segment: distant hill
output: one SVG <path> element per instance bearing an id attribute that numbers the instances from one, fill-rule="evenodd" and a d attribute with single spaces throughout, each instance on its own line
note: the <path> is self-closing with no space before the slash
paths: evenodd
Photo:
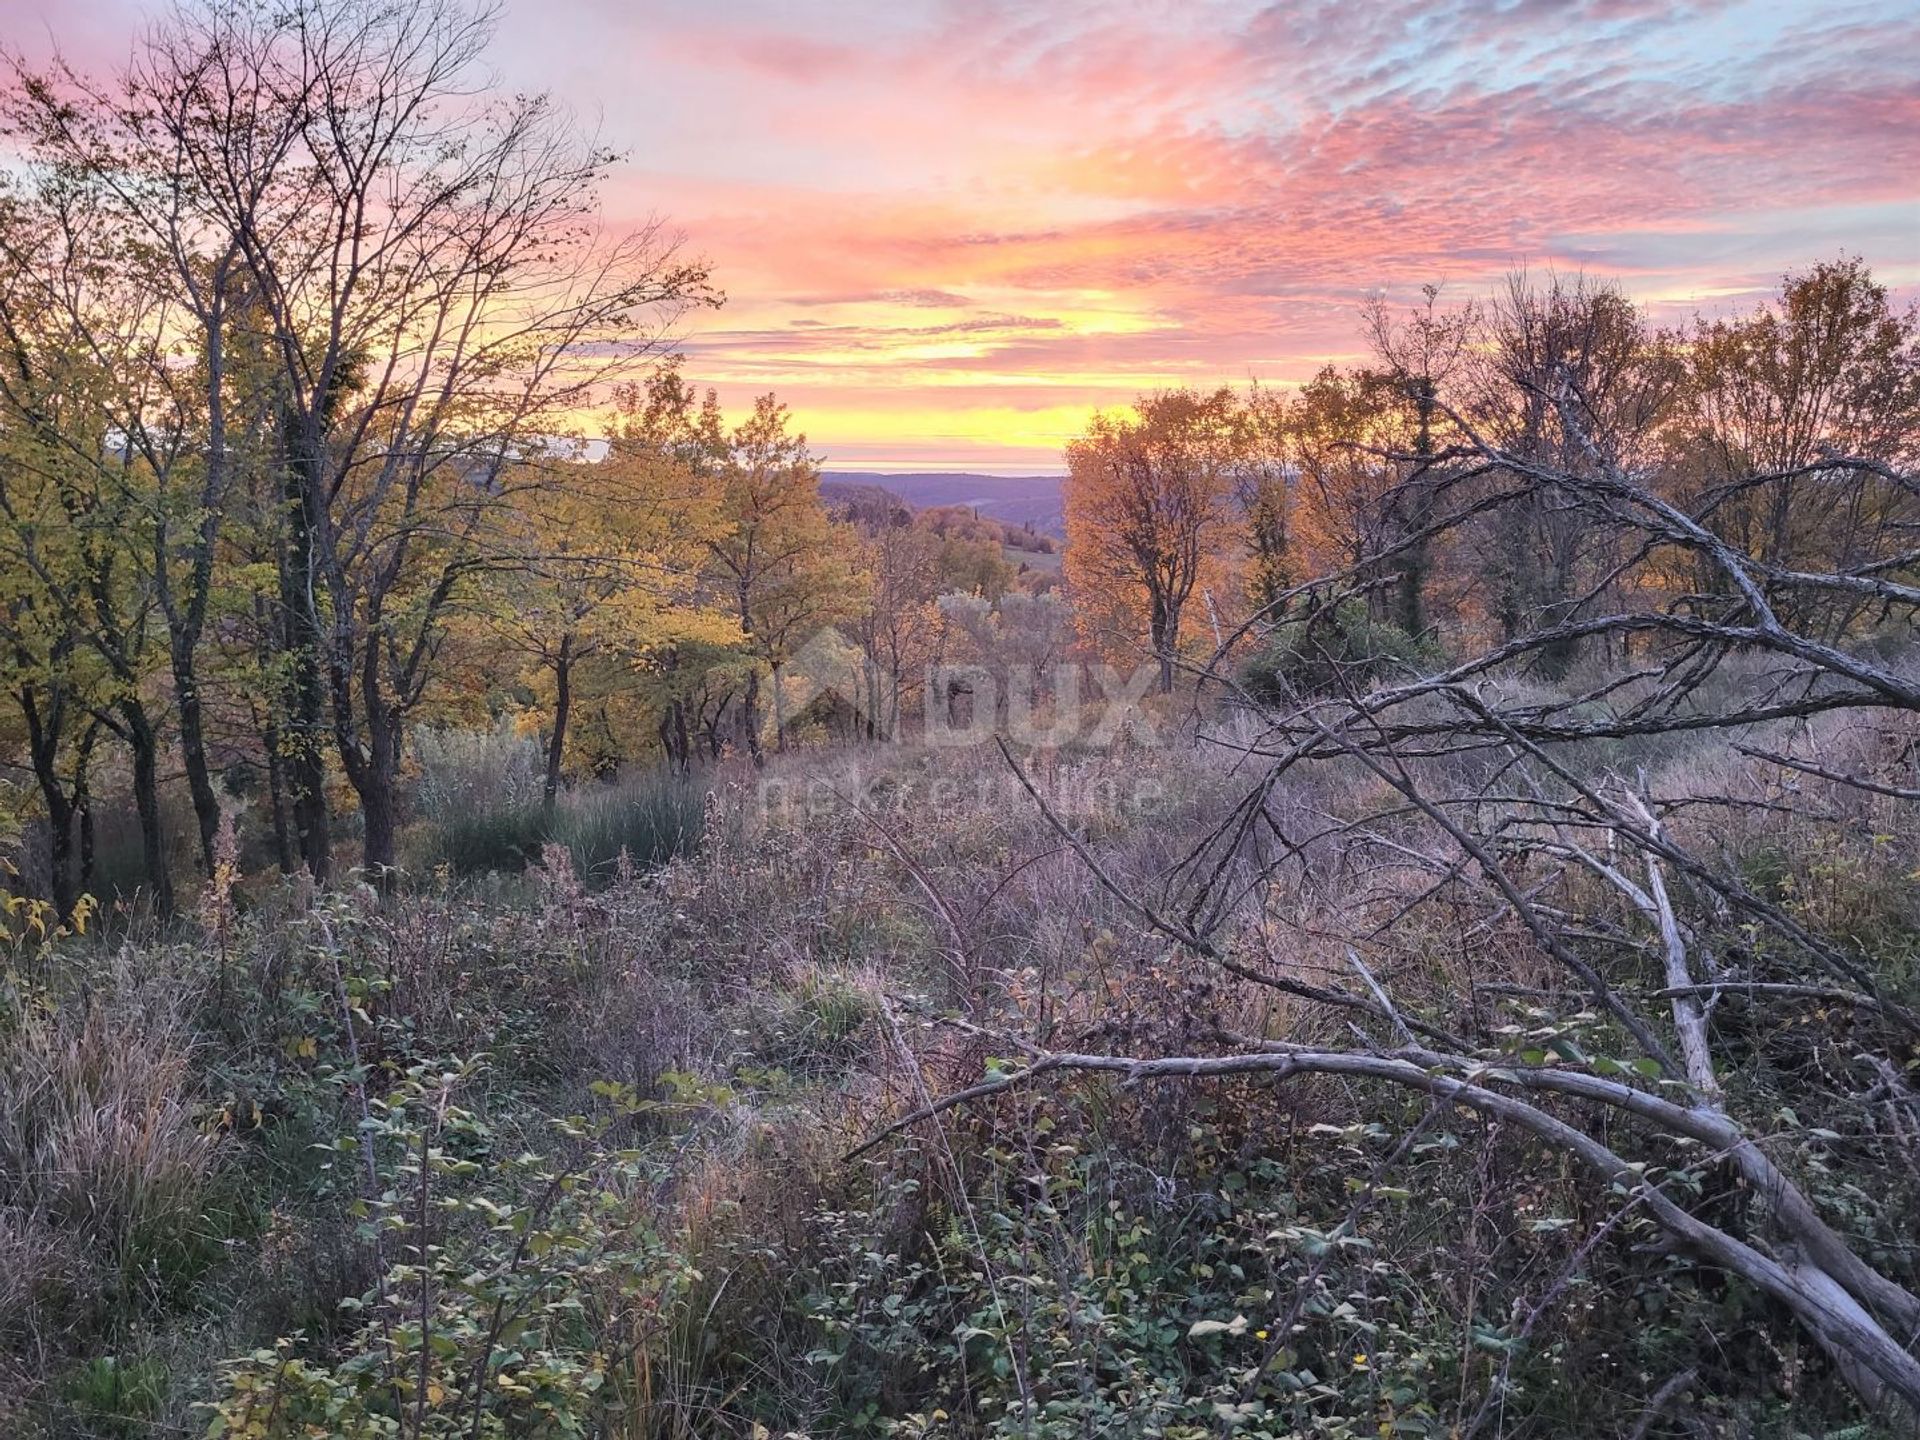
<path id="1" fill-rule="evenodd" d="M 1057 523 L 1058 496 L 1053 500 L 1055 525 L 1049 526 L 1045 505 L 1021 507 L 1005 498 L 970 494 L 953 503 L 912 503 L 890 485 L 876 484 L 922 477 L 826 471 L 820 483 L 820 494 L 834 518 L 854 521 L 870 532 L 898 525 L 916 524 L 949 541 L 991 544 L 1014 568 L 1019 586 L 1035 593 L 1050 587 L 1061 576 L 1063 539 Z M 953 474 L 939 479 L 973 481 L 998 478 Z M 1007 516 L 1006 509 L 1014 508 L 1018 516 L 1037 515 L 1036 522 Z"/>
<path id="2" fill-rule="evenodd" d="M 907 473 L 859 472 L 824 470 L 822 482 L 847 489 L 874 487 L 893 493 L 916 510 L 944 506 L 964 506 L 1017 527 L 1031 526 L 1036 532 L 1064 539 L 1064 515 L 1061 494 L 1062 477 L 1045 475 L 1021 476 L 993 476 L 960 472 Z"/>

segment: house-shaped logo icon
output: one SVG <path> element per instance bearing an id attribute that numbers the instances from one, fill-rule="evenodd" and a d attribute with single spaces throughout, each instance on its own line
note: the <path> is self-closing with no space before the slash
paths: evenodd
<path id="1" fill-rule="evenodd" d="M 885 713 L 890 707 L 883 702 L 876 707 L 872 663 L 866 651 L 833 626 L 821 628 L 780 667 L 778 704 L 788 724 L 810 713 L 821 718 L 836 715 L 871 738 L 890 738 L 895 716 Z"/>

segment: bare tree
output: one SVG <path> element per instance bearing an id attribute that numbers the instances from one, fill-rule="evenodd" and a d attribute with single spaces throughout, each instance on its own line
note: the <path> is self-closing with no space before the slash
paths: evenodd
<path id="1" fill-rule="evenodd" d="M 1509 277 L 1505 293 L 1485 309 L 1462 387 L 1478 431 L 1507 452 L 1545 464 L 1550 470 L 1582 472 L 1598 457 L 1626 464 L 1641 458 L 1627 450 L 1654 442 L 1681 378 L 1676 358 L 1664 338 L 1651 332 L 1636 307 L 1619 290 L 1578 277 L 1548 276 L 1543 283 L 1520 271 Z M 1500 507 L 1498 525 L 1483 528 L 1484 570 L 1490 577 L 1500 634 L 1509 640 L 1541 624 L 1553 625 L 1580 612 L 1586 582 L 1610 574 L 1620 557 L 1609 549 L 1614 531 L 1591 525 L 1575 494 L 1535 482 L 1517 503 Z M 1574 661 L 1581 641 L 1569 637 L 1541 649 L 1537 667 L 1550 676 L 1563 674 Z M 1567 431 L 1556 396 L 1563 377 L 1569 379 L 1580 431 Z"/>
<path id="2" fill-rule="evenodd" d="M 1405 483 L 1394 490 L 1396 526 L 1412 536 L 1423 536 L 1431 523 L 1437 496 L 1432 469 L 1437 448 L 1435 431 L 1439 391 L 1461 363 L 1478 318 L 1472 305 L 1455 311 L 1440 308 L 1440 287 L 1432 284 L 1422 287 L 1422 304 L 1403 317 L 1395 317 L 1378 296 L 1366 311 L 1367 332 L 1376 354 L 1402 388 L 1413 414 L 1412 461 Z M 1399 555 L 1393 620 L 1408 634 L 1415 637 L 1426 631 L 1425 589 L 1432 563 L 1428 538 L 1414 539 Z"/>

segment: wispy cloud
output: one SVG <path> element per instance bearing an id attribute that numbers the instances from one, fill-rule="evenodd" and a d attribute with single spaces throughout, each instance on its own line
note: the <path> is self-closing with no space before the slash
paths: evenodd
<path id="1" fill-rule="evenodd" d="M 1787 0 L 1190 0 L 806 0 L 508 0 L 496 59 L 511 84 L 555 88 L 632 159 L 608 205 L 612 221 L 666 213 L 715 261 L 730 304 L 689 334 L 690 368 L 735 399 L 777 385 L 825 452 L 844 460 L 1047 466 L 1087 412 L 1155 384 L 1297 378 L 1358 348 L 1356 313 L 1366 293 L 1439 279 L 1470 293 L 1518 262 L 1576 267 L 1615 277 L 1667 317 L 1748 302 L 1790 269 L 1850 248 L 1898 286 L 1920 286 L 1920 15 L 1907 0 L 1841 0 L 1817 8 Z M 111 49 L 139 0 L 0 0 L 10 33 L 48 26 Z"/>

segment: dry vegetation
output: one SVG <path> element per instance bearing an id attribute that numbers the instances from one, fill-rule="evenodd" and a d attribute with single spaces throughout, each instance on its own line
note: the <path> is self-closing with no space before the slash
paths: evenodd
<path id="1" fill-rule="evenodd" d="M 1296 986 L 1362 995 L 1356 955 L 1409 1021 L 1487 1036 L 1486 1065 L 1592 1076 L 1631 1042 L 1578 994 L 1532 934 L 1462 877 L 1437 876 L 1391 786 L 1350 759 L 1321 762 L 1268 792 L 1276 827 L 1315 840 L 1218 933 L 1219 961 L 1153 933 L 1033 807 L 970 752 L 860 749 L 787 761 L 716 792 L 700 854 L 589 890 L 557 847 L 529 874 L 393 897 L 270 886 L 217 924 L 218 943 L 146 937 L 27 953 L 10 993 L 4 1115 L 10 1424 L 64 1435 L 201 1429 L 207 1398 L 232 1434 L 461 1434 L 1054 1433 L 1451 1434 L 1830 1434 L 1851 1425 L 1848 1385 L 1777 1300 L 1675 1247 L 1646 1202 L 1648 1184 L 1735 1233 L 1762 1228 L 1766 1203 L 1706 1145 L 1563 1103 L 1644 1169 L 1605 1185 L 1515 1121 L 1342 1076 L 1017 1083 L 847 1159 L 906 1109 L 1057 1053 L 1224 1055 L 1222 1036 L 1352 1050 L 1356 1027 L 1394 1047 L 1380 1017 L 1303 998 Z M 1690 933 L 1725 949 L 1712 1029 L 1727 1101 L 1872 1263 L 1911 1279 L 1916 1189 L 1910 1036 L 1860 998 L 1769 996 L 1761 976 L 1798 969 L 1750 924 L 1686 907 Z M 1888 995 L 1914 999 L 1920 856 L 1892 798 L 1742 760 L 1713 738 L 1596 753 L 1671 815 L 1671 836 L 1871 966 Z M 1230 805 L 1259 725 L 1242 715 L 1156 750 L 1018 757 L 1104 875 L 1125 893 L 1151 897 Z M 1605 880 L 1530 869 L 1527 891 L 1608 937 L 1610 982 L 1639 997 L 1662 984 L 1636 950 L 1650 934 Z M 1745 733 L 1754 743 L 1872 768 L 1912 742 L 1909 724 L 1837 718 Z M 1422 786 L 1483 797 L 1490 760 L 1426 761 Z"/>
<path id="2" fill-rule="evenodd" d="M 1815 264 L 1759 309 L 1666 331 L 1605 284 L 1523 274 L 1490 300 L 1366 314 L 1374 358 L 1299 389 L 1146 395 L 1068 447 L 1066 550 L 954 508 L 916 514 L 857 486 L 823 504 L 818 463 L 773 395 L 730 422 L 666 350 L 665 327 L 717 295 L 667 230 L 603 234 L 593 191 L 611 161 L 542 97 L 502 97 L 477 82 L 490 24 L 457 3 L 243 2 L 183 7 L 113 83 L 12 65 L 0 112 L 21 161 L 0 198 L 0 859 L 0 1432 L 39 1437 L 1020 1437 L 1884 1437 L 1920 1425 L 1920 547 L 1920 326 L 1856 258 Z"/>

